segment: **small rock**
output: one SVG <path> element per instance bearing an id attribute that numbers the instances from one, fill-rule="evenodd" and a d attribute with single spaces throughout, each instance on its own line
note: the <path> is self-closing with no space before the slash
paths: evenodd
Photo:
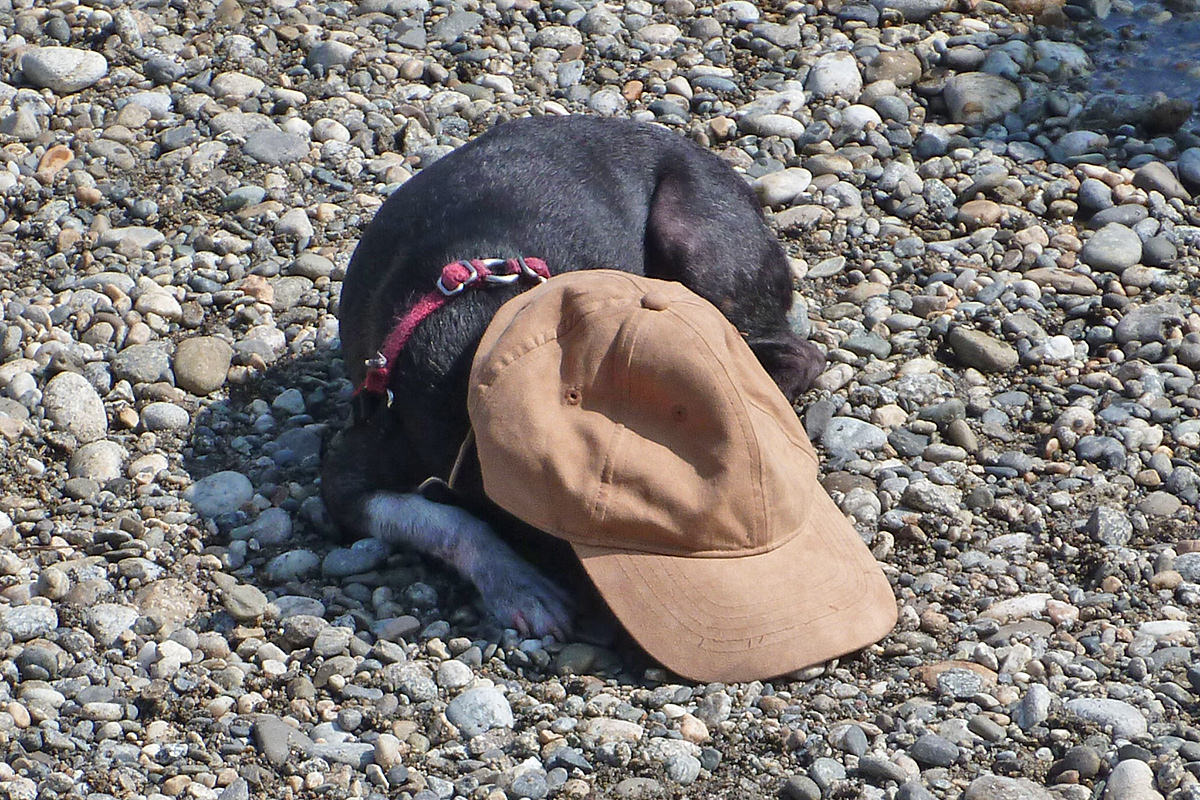
<path id="1" fill-rule="evenodd" d="M 33 47 L 21 57 L 21 69 L 25 79 L 36 86 L 49 89 L 59 94 L 71 94 L 91 86 L 108 74 L 108 62 L 98 51 L 63 47 Z"/>
<path id="2" fill-rule="evenodd" d="M 1019 362 L 1019 356 L 1016 350 L 1006 343 L 983 332 L 959 325 L 950 331 L 948 342 L 956 357 L 964 364 L 984 372 L 1006 372 L 1015 368 Z"/>
<path id="3" fill-rule="evenodd" d="M 234 471 L 221 471 L 205 477 L 185 490 L 184 496 L 202 517 L 213 518 L 239 509 L 252 499 L 254 492 L 253 485 L 245 475 Z"/>
<path id="4" fill-rule="evenodd" d="M 453 724 L 467 737 L 473 737 L 495 728 L 512 728 L 515 721 L 508 701 L 499 689 L 489 688 L 478 688 L 465 691 L 448 704 L 445 712 L 448 720 Z"/>
<path id="5" fill-rule="evenodd" d="M 72 372 L 62 372 L 50 379 L 43 392 L 42 403 L 46 417 L 56 428 L 72 434 L 80 444 L 85 444 L 102 438 L 107 434 L 108 422 L 102 399 L 90 382 L 80 374 Z"/>
<path id="6" fill-rule="evenodd" d="M 217 337 L 201 336 L 183 340 L 177 346 L 173 360 L 176 383 L 179 387 L 195 395 L 202 396 L 207 395 L 224 385 L 233 355 L 233 348 L 223 339 Z"/>

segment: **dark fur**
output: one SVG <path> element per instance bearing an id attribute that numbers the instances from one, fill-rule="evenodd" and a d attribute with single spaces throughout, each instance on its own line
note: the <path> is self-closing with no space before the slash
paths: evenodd
<path id="1" fill-rule="evenodd" d="M 744 335 L 761 362 L 791 399 L 809 386 L 824 364 L 819 350 L 790 331 L 786 317 L 792 301 L 791 274 L 783 250 L 768 229 L 751 188 L 715 155 L 659 127 L 586 117 L 540 118 L 502 124 L 418 173 L 383 205 L 356 249 L 343 286 L 339 316 L 345 363 L 356 386 L 399 314 L 432 288 L 442 265 L 458 259 L 525 256 L 543 257 L 553 273 L 608 267 L 681 282 L 719 307 Z M 466 291 L 420 324 L 390 374 L 393 405 L 345 431 L 325 456 L 322 491 L 330 514 L 344 532 L 405 542 L 448 561 L 479 586 L 485 602 L 506 623 L 535 634 L 561 631 L 568 624 L 566 598 L 488 530 L 464 532 L 456 511 L 408 497 L 427 476 L 446 477 L 469 427 L 465 399 L 468 372 L 477 343 L 496 309 L 521 289 L 506 287 Z M 518 527 L 483 496 L 477 462 L 469 464 L 454 501 L 506 533 Z"/>

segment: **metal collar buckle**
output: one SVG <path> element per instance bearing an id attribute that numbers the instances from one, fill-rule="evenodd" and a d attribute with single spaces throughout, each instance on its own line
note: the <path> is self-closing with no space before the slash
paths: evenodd
<path id="1" fill-rule="evenodd" d="M 436 280 L 436 287 L 443 296 L 450 297 L 461 293 L 466 287 L 479 279 L 479 274 L 476 268 L 468 261 L 464 260 L 456 263 L 458 263 L 466 268 L 469 272 L 468 276 L 459 285 L 452 289 L 447 288 L 444 283 L 445 275 L 444 270 L 442 275 Z"/>

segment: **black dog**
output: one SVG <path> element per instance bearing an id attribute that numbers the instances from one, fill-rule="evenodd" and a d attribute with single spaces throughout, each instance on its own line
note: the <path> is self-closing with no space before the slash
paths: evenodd
<path id="1" fill-rule="evenodd" d="M 716 305 L 746 338 L 757 357 L 790 399 L 806 389 L 824 365 L 822 352 L 789 330 L 792 281 L 785 254 L 767 227 L 757 201 L 747 184 L 714 154 L 657 126 L 589 117 L 539 118 L 504 123 L 421 171 L 386 201 L 360 241 L 344 281 L 339 316 L 343 351 L 350 379 L 361 388 L 386 339 L 404 316 L 432 292 L 444 266 L 462 259 L 536 257 L 544 260 L 553 274 L 580 269 L 611 268 L 681 282 Z M 407 544 L 446 561 L 475 584 L 490 612 L 525 635 L 562 634 L 570 625 L 570 597 L 518 555 L 506 541 L 521 526 L 485 498 L 477 462 L 467 456 L 454 491 L 417 492 L 426 478 L 447 476 L 470 429 L 465 400 L 469 369 L 478 341 L 497 308 L 528 285 L 527 281 L 463 291 L 421 320 L 383 373 L 386 395 L 359 392 L 355 420 L 330 447 L 323 464 L 322 489 L 327 508 L 343 532 Z"/>

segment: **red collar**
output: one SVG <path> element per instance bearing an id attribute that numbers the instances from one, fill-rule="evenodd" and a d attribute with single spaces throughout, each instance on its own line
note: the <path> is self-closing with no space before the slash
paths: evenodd
<path id="1" fill-rule="evenodd" d="M 361 385 L 356 389 L 355 394 L 364 393 L 387 396 L 391 369 L 398 355 L 420 323 L 456 295 L 470 288 L 512 284 L 524 278 L 541 283 L 551 275 L 543 259 L 518 257 L 510 259 L 476 259 L 453 262 L 444 266 L 436 283 L 436 290 L 425 294 L 405 313 L 397 317 L 395 324 L 375 356 L 367 361 L 368 371 Z"/>

